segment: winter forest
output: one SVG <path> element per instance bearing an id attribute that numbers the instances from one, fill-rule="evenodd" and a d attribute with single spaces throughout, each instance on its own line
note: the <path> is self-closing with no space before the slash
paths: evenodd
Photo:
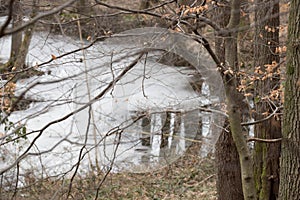
<path id="1" fill-rule="evenodd" d="M 0 0 L 0 199 L 32 200 L 37 199 L 146 199 L 260 200 L 300 200 L 300 1 L 296 0 L 47 0 Z"/>

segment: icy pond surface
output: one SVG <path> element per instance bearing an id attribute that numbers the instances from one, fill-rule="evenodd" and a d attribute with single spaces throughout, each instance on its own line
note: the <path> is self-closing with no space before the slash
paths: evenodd
<path id="1" fill-rule="evenodd" d="M 91 47 L 66 56 L 39 67 L 46 74 L 18 81 L 16 95 L 26 91 L 25 97 L 35 100 L 28 109 L 13 112 L 8 119 L 16 125 L 26 125 L 28 136 L 26 140 L 22 139 L 17 143 L 5 143 L 5 139 L 1 140 L 1 150 L 0 170 L 5 169 L 13 164 L 20 155 L 25 155 L 20 164 L 21 174 L 31 170 L 37 175 L 41 174 L 51 176 L 70 172 L 80 163 L 79 172 L 84 173 L 99 168 L 106 171 L 112 166 L 114 172 L 125 170 L 136 172 L 142 172 L 157 169 L 175 160 L 185 152 L 195 139 L 197 134 L 201 135 L 203 143 L 199 155 L 204 155 L 211 150 L 220 130 L 223 120 L 221 115 L 207 112 L 202 112 L 197 108 L 221 101 L 219 96 L 212 94 L 211 85 L 204 80 L 201 91 L 196 92 L 191 85 L 191 76 L 196 72 L 190 68 L 169 66 L 157 62 L 164 52 L 158 51 L 153 51 L 146 54 L 119 80 L 119 76 L 138 56 L 139 47 L 132 46 L 131 42 L 122 40 L 122 42 L 98 42 Z M 50 60 L 52 56 L 58 56 L 87 45 L 88 41 L 80 42 L 68 37 L 50 35 L 46 33 L 38 33 L 33 36 L 27 61 L 29 66 L 34 66 Z M 0 38 L 0 58 L 2 62 L 9 58 L 10 44 L 10 37 Z M 4 131 L 3 124 L 0 131 L 5 135 L 10 133 Z M 34 140 L 34 146 L 29 146 Z"/>

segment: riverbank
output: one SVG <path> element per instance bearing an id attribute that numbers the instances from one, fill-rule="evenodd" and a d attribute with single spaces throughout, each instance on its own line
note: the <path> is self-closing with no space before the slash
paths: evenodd
<path id="1" fill-rule="evenodd" d="M 99 199 L 111 200 L 120 199 L 183 199 L 192 200 L 196 199 L 207 200 L 213 200 L 217 199 L 216 185 L 216 180 L 214 159 L 210 157 L 202 158 L 198 156 L 199 145 L 195 144 L 187 151 L 185 155 L 180 158 L 175 162 L 163 168 L 153 172 L 145 173 L 109 173 L 98 192 Z M 19 200 L 48 199 L 65 199 L 69 190 L 70 179 L 57 181 L 51 181 L 51 178 L 40 180 L 36 180 L 32 177 L 27 177 L 27 186 L 18 190 L 15 198 Z M 70 194 L 73 199 L 94 199 L 97 188 L 99 184 L 104 177 L 105 173 L 96 174 L 91 172 L 87 177 L 75 177 Z M 7 192 L 1 197 L 9 197 Z"/>

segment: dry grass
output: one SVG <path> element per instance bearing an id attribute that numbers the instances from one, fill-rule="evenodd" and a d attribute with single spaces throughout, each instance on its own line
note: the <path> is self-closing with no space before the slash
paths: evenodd
<path id="1" fill-rule="evenodd" d="M 217 194 L 215 186 L 216 177 L 215 174 L 214 160 L 210 158 L 201 158 L 196 155 L 198 151 L 198 147 L 194 146 L 182 157 L 172 164 L 155 172 L 149 173 L 142 173 L 138 174 L 134 173 L 125 173 L 109 174 L 104 183 L 101 187 L 98 194 L 98 199 L 171 199 L 185 199 L 190 200 L 195 199 L 212 200 L 217 199 Z M 73 183 L 71 192 L 69 198 L 67 195 L 69 189 L 69 185 L 70 180 L 63 180 L 55 181 L 48 179 L 49 180 L 35 181 L 32 185 L 22 189 L 19 189 L 15 199 L 19 200 L 48 199 L 94 199 L 97 186 L 104 175 L 103 173 L 96 175 L 90 175 L 84 178 L 77 178 Z M 10 193 L 2 193 L 0 196 L 10 198 L 14 194 Z"/>

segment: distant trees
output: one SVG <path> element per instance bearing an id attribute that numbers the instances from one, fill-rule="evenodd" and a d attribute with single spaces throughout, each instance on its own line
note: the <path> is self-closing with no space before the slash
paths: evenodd
<path id="1" fill-rule="evenodd" d="M 29 0 L 26 4 L 19 0 L 11 0 L 7 2 L 6 8 L 8 9 L 8 17 L 5 22 L 1 27 L 0 37 L 11 34 L 6 31 L 10 31 L 12 36 L 11 41 L 11 49 L 10 58 L 8 62 L 0 66 L 0 71 L 9 71 L 13 69 L 14 71 L 18 70 L 19 72 L 25 68 L 25 63 L 28 50 L 34 30 L 36 21 L 41 18 L 54 14 L 58 12 L 69 5 L 75 2 L 75 0 L 71 0 L 67 2 L 60 7 L 56 8 L 52 10 L 47 13 L 38 13 L 40 5 L 38 4 L 37 0 Z M 8 26 L 11 22 L 12 26 L 9 30 Z M 25 9 L 27 13 L 25 14 Z"/>
<path id="2" fill-rule="evenodd" d="M 12 41 L 11 46 L 10 61 L 8 62 L 14 63 L 14 62 L 19 54 L 21 43 L 22 45 L 22 32 L 17 32 L 13 34 L 12 35 Z M 13 28 L 18 27 L 22 25 L 23 17 L 23 12 L 20 0 L 16 0 L 13 5 L 14 11 L 13 9 L 12 18 L 12 26 Z"/>
<path id="3" fill-rule="evenodd" d="M 15 58 L 11 56 L 11 60 L 13 60 L 12 70 L 20 70 L 24 69 L 26 64 L 25 65 L 27 55 L 28 53 L 30 43 L 34 32 L 35 26 L 35 24 L 33 24 L 25 28 L 25 30 L 23 35 L 22 32 L 17 32 L 22 34 L 19 36 L 20 38 L 12 38 L 12 49 L 19 49 L 17 54 L 13 56 L 15 56 Z M 37 0 L 32 0 L 31 11 L 30 15 L 26 17 L 32 18 L 36 17 L 39 8 L 37 4 Z M 14 39 L 19 40 L 21 37 L 22 43 L 21 42 L 20 46 L 17 46 L 14 41 Z M 17 10 L 14 12 L 19 13 L 23 12 L 21 8 L 19 9 L 21 10 Z M 20 3 L 20 2 L 18 3 L 19 5 Z M 18 6 L 21 7 L 20 5 Z M 17 27 L 19 26 L 14 26 Z M 12 53 L 13 55 L 13 50 Z"/>

